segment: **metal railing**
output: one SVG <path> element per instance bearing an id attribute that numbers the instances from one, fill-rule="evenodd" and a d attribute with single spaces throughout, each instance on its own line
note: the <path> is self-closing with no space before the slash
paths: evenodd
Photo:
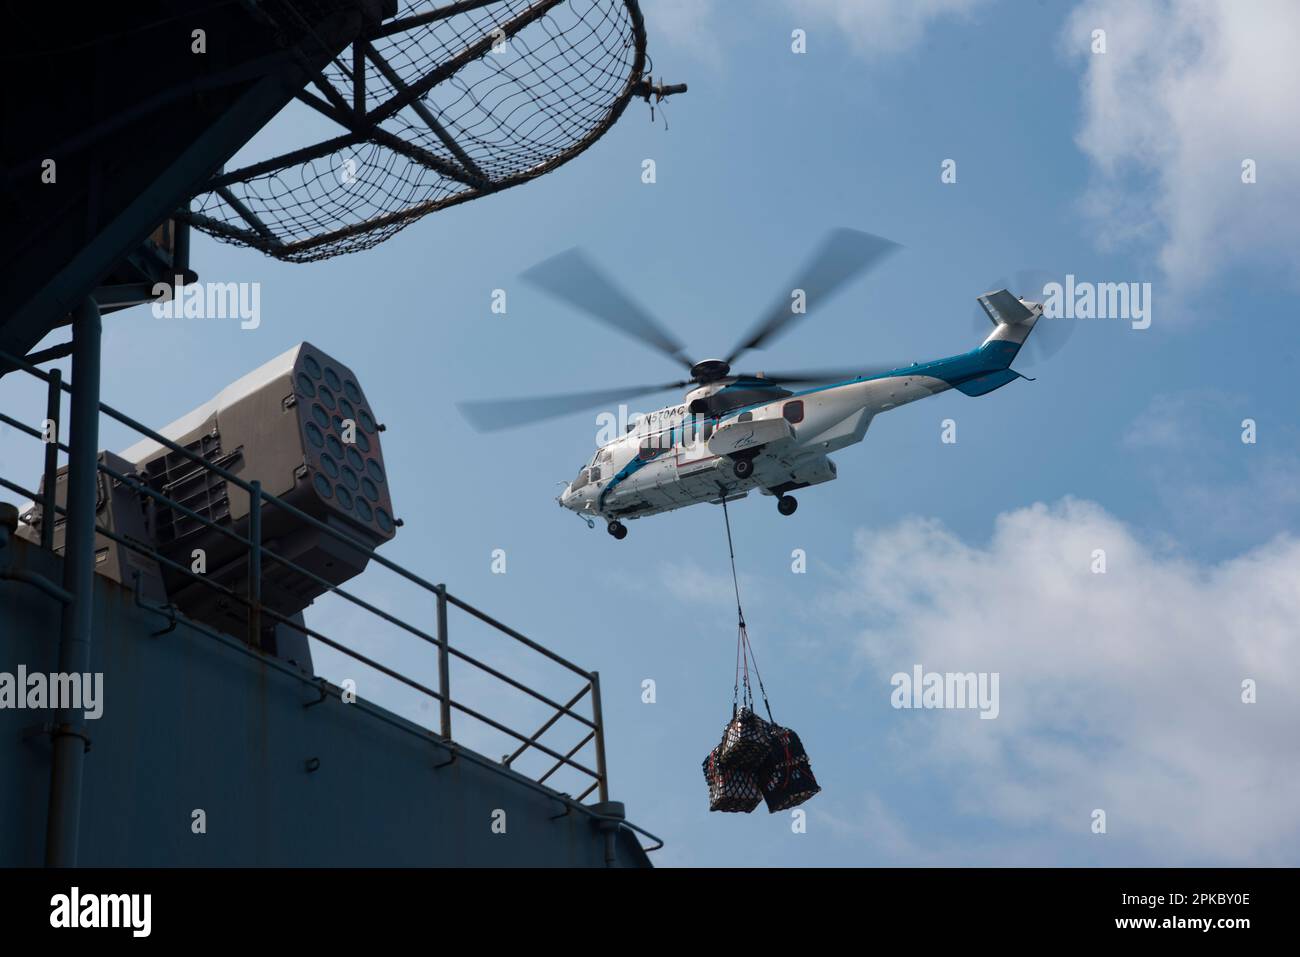
<path id="1" fill-rule="evenodd" d="M 611 817 L 581 803 L 595 791 L 602 804 L 609 797 L 599 673 L 586 670 L 449 592 L 444 583 L 434 584 L 380 554 L 357 539 L 263 490 L 259 481 L 243 479 L 100 401 L 98 411 L 248 493 L 249 509 L 246 537 L 157 491 L 135 475 L 126 475 L 100 461 L 96 468 L 102 474 L 238 543 L 248 556 L 247 595 L 174 561 L 149 543 L 124 536 L 96 523 L 95 532 L 247 608 L 247 645 L 259 648 L 264 616 L 285 625 L 438 702 L 438 737 L 453 751 L 487 766 L 506 769 L 544 794 L 593 817 L 625 827 L 654 841 L 648 852 L 663 846 L 661 839 L 622 818 Z M 434 689 L 264 604 L 260 596 L 265 561 L 285 566 L 329 592 L 436 648 L 438 687 Z M 418 586 L 430 595 L 437 620 L 433 635 L 269 549 L 262 539 L 263 513 L 267 506 L 277 508 Z M 448 624 L 448 608 L 457 609 L 580 678 L 582 685 L 566 702 L 560 702 L 452 644 Z M 59 441 L 61 393 L 74 391 L 58 370 L 45 371 L 0 349 L 0 360 L 47 383 L 47 422 L 39 430 L 0 411 L 0 421 L 45 443 L 42 490 L 38 493 L 0 475 L 0 486 L 41 505 L 40 545 L 53 550 L 56 515 L 68 513 L 55 499 L 59 452 L 70 453 L 69 446 Z M 453 658 L 549 707 L 550 715 L 533 733 L 521 732 L 453 697 L 451 689 L 451 662 Z M 497 765 L 453 743 L 453 713 L 460 713 L 514 740 L 518 746 Z M 577 743 L 562 751 L 541 742 L 541 738 L 567 716 L 587 731 Z M 170 632 L 179 620 L 201 632 L 218 637 L 227 636 L 183 616 L 173 604 L 153 606 L 142 600 L 136 571 L 135 591 L 137 604 L 168 616 Z M 591 781 L 576 797 L 554 790 L 545 783 L 565 767 Z M 520 773 L 512 766 L 530 750 L 555 762 L 535 780 Z M 590 744 L 594 747 L 594 769 L 576 758 Z M 574 709 L 590 695 L 590 717 Z"/>

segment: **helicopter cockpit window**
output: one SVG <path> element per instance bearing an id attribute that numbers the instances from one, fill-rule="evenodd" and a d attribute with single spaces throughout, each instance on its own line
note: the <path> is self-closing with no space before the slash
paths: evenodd
<path id="1" fill-rule="evenodd" d="M 599 463 L 609 457 L 608 452 L 597 450 L 593 455 L 590 461 L 579 470 L 579 478 L 572 487 L 576 489 L 590 482 L 600 482 L 602 471 Z"/>
<path id="2" fill-rule="evenodd" d="M 585 466 L 579 469 L 577 476 L 572 482 L 570 487 L 572 491 L 576 491 L 588 484 L 588 470 Z"/>

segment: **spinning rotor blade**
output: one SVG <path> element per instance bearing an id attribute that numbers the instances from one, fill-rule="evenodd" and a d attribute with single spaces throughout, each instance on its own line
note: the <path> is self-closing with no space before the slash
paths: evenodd
<path id="1" fill-rule="evenodd" d="M 874 365 L 850 369 L 826 370 L 810 370 L 790 372 L 765 372 L 760 376 L 744 376 L 759 381 L 782 385 L 791 385 L 800 384 L 815 385 L 845 382 L 856 378 L 876 376 L 907 367 L 910 363 L 902 362 L 892 365 Z"/>
<path id="2" fill-rule="evenodd" d="M 690 385 L 689 380 L 652 386 L 632 387 L 537 397 L 470 401 L 458 403 L 457 407 L 466 420 L 478 431 L 493 431 L 533 423 L 543 420 Z"/>
<path id="3" fill-rule="evenodd" d="M 813 255 L 766 314 L 723 360 L 729 364 L 747 350 L 760 347 L 773 339 L 795 321 L 804 318 L 805 314 L 792 312 L 792 290 L 801 289 L 805 292 L 807 307 L 815 310 L 828 301 L 848 282 L 877 264 L 901 246 L 891 241 L 863 232 L 846 228 L 838 228 L 828 233 Z"/>
<path id="4" fill-rule="evenodd" d="M 534 266 L 522 274 L 523 278 L 559 299 L 664 354 L 689 369 L 693 363 L 684 353 L 684 346 L 652 316 L 621 289 L 579 249 L 574 248 L 561 253 Z"/>

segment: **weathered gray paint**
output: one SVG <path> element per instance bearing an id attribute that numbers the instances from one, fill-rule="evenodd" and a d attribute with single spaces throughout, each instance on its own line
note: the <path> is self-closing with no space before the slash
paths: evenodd
<path id="1" fill-rule="evenodd" d="M 137 607 L 130 592 L 95 575 L 96 601 L 90 670 L 104 672 L 104 716 L 87 724 L 93 748 L 85 757 L 78 860 L 81 865 L 345 865 L 606 866 L 607 848 L 597 820 L 578 810 L 555 819 L 565 808 L 511 772 L 482 766 L 466 756 L 439 770 L 448 753 L 430 733 L 368 702 L 347 705 L 332 697 L 312 708 L 302 706 L 319 697 L 311 680 L 274 660 L 248 652 L 238 641 L 203 635 L 182 622 L 168 635 L 150 636 L 166 624 L 160 615 Z M 24 737 L 25 729 L 53 718 L 49 712 L 0 709 L 0 866 L 39 865 L 43 859 L 51 748 L 47 736 Z M 0 671 L 54 671 L 58 660 L 59 604 L 26 583 L 0 580 Z M 0 561 L 59 580 L 59 558 L 17 539 L 0 552 Z M 615 865 L 649 864 L 630 833 L 617 833 Z M 191 833 L 191 813 L 197 807 L 207 811 L 207 835 Z M 507 834 L 491 833 L 492 812 L 499 807 L 507 813 Z"/>

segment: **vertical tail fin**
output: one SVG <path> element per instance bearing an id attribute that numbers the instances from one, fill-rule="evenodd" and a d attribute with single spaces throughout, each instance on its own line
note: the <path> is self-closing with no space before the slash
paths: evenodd
<path id="1" fill-rule="evenodd" d="M 1043 311 L 1042 304 L 1019 299 L 1007 290 L 1002 289 L 979 296 L 977 301 L 995 327 L 978 349 L 981 365 L 988 371 L 955 385 L 957 389 L 970 396 L 985 395 L 1020 376 L 1009 368 Z"/>
<path id="2" fill-rule="evenodd" d="M 1017 298 L 1007 290 L 1003 289 L 977 297 L 977 301 L 995 327 L 981 345 L 981 351 L 1000 361 L 1003 368 L 1009 367 L 1043 312 L 1043 304 Z"/>

